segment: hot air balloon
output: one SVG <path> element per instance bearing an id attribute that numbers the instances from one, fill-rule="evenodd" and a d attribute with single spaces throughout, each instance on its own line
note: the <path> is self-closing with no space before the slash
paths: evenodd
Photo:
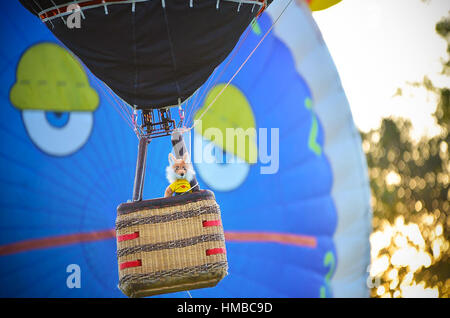
<path id="1" fill-rule="evenodd" d="M 156 116 L 168 114 L 158 111 L 174 105 L 186 108 L 185 124 L 192 127 L 191 136 L 186 136 L 200 188 L 212 190 L 222 213 L 229 273 L 215 287 L 191 290 L 192 297 L 324 297 L 367 296 L 366 278 L 369 261 L 370 206 L 367 173 L 360 140 L 334 64 L 306 3 L 283 0 L 273 1 L 265 12 L 244 3 L 220 1 L 219 6 L 223 12 L 227 27 L 221 31 L 228 41 L 218 43 L 209 32 L 218 31 L 224 22 L 216 19 L 216 0 L 202 6 L 195 1 L 165 2 L 168 11 L 161 10 L 163 2 L 147 1 L 107 5 L 102 1 L 94 8 L 83 8 L 82 1 L 77 1 L 84 16 L 79 30 L 66 28 L 67 17 L 54 9 L 62 2 L 56 0 L 47 7 L 35 8 L 31 2 L 21 1 L 32 12 L 46 20 L 45 25 L 16 2 L 1 3 L 2 9 L 10 19 L 1 21 L 3 66 L 1 110 L 2 114 L 0 152 L 1 200 L 0 275 L 1 297 L 123 297 L 118 285 L 117 266 L 116 207 L 126 212 L 131 193 L 130 187 L 138 174 L 133 169 L 138 158 L 145 159 L 145 150 L 136 155 L 137 137 L 120 116 L 125 114 L 119 106 L 127 105 Z M 146 163 L 137 168 L 146 172 L 146 187 L 133 192 L 137 200 L 160 197 L 167 183 L 163 172 L 172 144 L 165 138 L 153 138 Z M 211 128 L 225 136 L 229 126 L 258 133 L 249 136 L 244 152 L 209 134 Z M 105 18 L 127 19 L 134 15 L 138 21 L 146 21 L 144 12 L 150 12 L 159 27 L 139 23 L 114 30 L 97 29 L 93 24 Z M 149 56 L 133 65 L 133 39 L 140 39 L 144 30 L 150 31 L 154 46 L 138 47 Z M 194 16 L 204 9 L 215 27 L 200 27 L 205 34 L 196 32 L 195 24 L 203 20 Z M 97 51 L 86 45 L 83 35 L 89 29 Z M 194 158 L 206 155 L 224 160 L 209 163 Z M 205 42 L 210 43 L 213 49 L 194 54 Z M 185 292 L 176 292 L 161 297 L 187 297 Z M 40 66 L 32 69 L 33 61 L 41 61 Z M 139 72 L 139 86 L 133 77 Z M 121 31 L 112 39 L 107 35 Z M 76 91 L 69 96 L 70 87 Z"/>

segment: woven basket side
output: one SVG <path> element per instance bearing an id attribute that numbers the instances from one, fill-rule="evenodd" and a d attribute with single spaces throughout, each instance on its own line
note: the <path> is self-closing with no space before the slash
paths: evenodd
<path id="1" fill-rule="evenodd" d="M 187 268 L 193 268 L 197 266 L 211 264 L 226 261 L 226 254 L 206 255 L 206 250 L 214 248 L 221 248 L 225 249 L 225 245 L 224 241 L 215 241 L 213 242 L 206 242 L 183 248 L 177 248 L 167 249 L 149 252 L 140 252 L 128 255 L 123 257 L 119 257 L 119 263 L 129 262 L 137 260 L 141 260 L 141 266 L 127 268 L 120 270 L 119 279 L 129 274 L 133 274 L 152 273 L 160 271 L 173 270 Z"/>
<path id="2" fill-rule="evenodd" d="M 117 249 L 119 268 L 119 287 L 127 295 L 131 297 L 137 297 L 181 290 L 214 286 L 227 274 L 228 265 L 225 250 L 225 241 L 219 207 L 209 194 L 205 199 L 180 205 L 178 201 L 176 206 L 157 206 L 152 202 L 152 208 L 135 211 L 133 206 L 128 205 L 129 210 L 122 214 L 118 214 L 116 221 Z M 139 206 L 145 208 L 141 202 Z"/>
<path id="3" fill-rule="evenodd" d="M 117 250 L 119 251 L 132 248 L 139 245 L 139 246 L 165 242 L 178 241 L 194 237 L 222 233 L 222 228 L 218 226 L 202 227 L 203 222 L 220 220 L 216 214 L 207 214 L 200 218 L 187 220 L 185 219 L 159 224 L 138 225 L 129 227 L 116 232 L 118 237 L 129 236 L 134 236 L 134 239 L 125 240 L 117 243 Z"/>

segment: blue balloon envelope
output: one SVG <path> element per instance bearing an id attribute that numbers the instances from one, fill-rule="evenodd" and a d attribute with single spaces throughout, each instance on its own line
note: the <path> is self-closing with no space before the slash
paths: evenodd
<path id="1" fill-rule="evenodd" d="M 245 161 L 217 163 L 194 162 L 200 187 L 213 190 L 221 208 L 230 272 L 216 287 L 190 291 L 193 297 L 325 297 L 368 296 L 366 278 L 369 261 L 370 197 L 365 160 L 361 150 L 361 143 L 333 62 L 306 5 L 292 3 L 281 16 L 289 0 L 274 3 L 244 34 L 235 49 L 210 78 L 187 103 L 198 116 L 209 104 L 208 93 L 232 80 L 228 87 L 240 93 L 253 116 L 255 131 L 267 133 L 269 161 L 261 155 L 262 134 L 258 134 L 259 158 L 251 164 Z M 43 60 L 41 54 L 52 54 L 54 63 L 64 59 L 49 43 L 66 50 L 45 25 L 16 2 L 0 3 L 6 18 L 0 21 L 2 47 L 0 150 L 0 297 L 125 297 L 118 288 L 118 271 L 114 225 L 117 206 L 131 198 L 138 138 L 117 112 L 119 98 L 85 68 L 67 64 L 69 74 L 86 74 L 86 83 L 97 95 L 95 109 L 89 110 L 64 108 L 66 101 L 61 97 L 61 109 L 50 109 L 37 94 L 45 94 L 45 83 L 61 80 L 53 73 L 41 73 L 33 69 L 24 75 L 20 67 L 28 65 L 25 57 L 31 48 L 43 48 L 34 57 L 36 64 Z M 167 184 L 164 173 L 171 144 L 169 138 L 159 138 L 150 142 L 144 198 L 161 197 Z M 16 83 L 26 85 L 34 80 L 39 87 L 22 92 L 31 100 L 42 100 L 42 105 L 17 104 L 11 92 Z M 204 151 L 210 142 L 195 128 L 190 138 L 193 157 Z M 209 151 L 233 158 L 233 154 L 213 144 Z M 185 291 L 160 297 L 187 297 Z M 75 273 L 80 275 L 80 286 L 72 285 Z M 249 55 L 252 55 L 235 77 L 236 72 Z M 280 16 L 272 31 L 268 33 L 273 23 Z"/>

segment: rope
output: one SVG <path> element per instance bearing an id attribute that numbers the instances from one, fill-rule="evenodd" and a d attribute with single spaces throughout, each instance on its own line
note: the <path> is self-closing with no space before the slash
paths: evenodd
<path id="1" fill-rule="evenodd" d="M 185 119 L 185 123 L 189 123 L 191 115 L 192 112 L 196 104 L 197 99 L 199 95 L 199 91 L 200 89 L 199 87 L 194 93 L 187 101 L 186 112 L 187 110 L 187 115 Z M 213 73 L 212 77 L 214 75 L 215 71 L 215 69 Z M 208 80 L 209 82 L 209 79 Z"/>
<path id="2" fill-rule="evenodd" d="M 41 6 L 35 1 L 37 0 L 33 0 L 33 1 L 36 5 L 41 11 L 42 12 L 43 10 Z M 40 16 L 38 12 L 37 13 L 33 6 L 30 6 L 32 9 L 36 14 L 36 16 L 40 18 Z M 50 19 L 49 21 L 52 26 L 52 28 L 54 28 L 54 24 L 53 24 Z"/>
<path id="3" fill-rule="evenodd" d="M 256 46 L 244 61 L 226 84 L 215 98 L 210 103 L 206 108 L 200 115 L 197 120 L 197 122 L 199 121 L 214 104 L 217 100 L 222 94 L 229 85 L 234 78 L 235 78 L 257 49 L 267 36 L 272 30 L 275 25 L 278 21 L 279 19 L 284 13 L 293 0 L 290 0 L 280 14 L 272 24 L 270 28 L 268 29 L 262 38 L 258 43 Z M 187 130 L 189 130 L 193 129 L 196 125 L 196 123 L 195 123 Z"/>
<path id="4" fill-rule="evenodd" d="M 58 15 L 61 15 L 61 12 L 60 12 L 59 8 L 55 3 L 53 0 L 51 0 L 51 2 L 56 8 L 58 12 Z M 61 16 L 61 20 L 62 20 L 65 25 L 66 23 L 63 17 Z"/>
<path id="5" fill-rule="evenodd" d="M 144 134 L 141 128 L 138 124 L 137 119 L 137 110 L 134 106 L 133 108 L 133 113 L 131 113 L 128 109 L 129 105 L 121 99 L 117 97 L 114 93 L 107 85 L 102 82 L 101 82 L 105 89 L 113 99 L 113 105 L 116 110 L 127 123 L 133 130 L 136 134 L 138 138 L 138 139 L 144 135 Z M 114 102 L 118 104 L 119 109 L 118 109 L 114 106 Z M 122 114 L 124 110 L 126 114 Z M 97 81 L 99 81 L 98 78 Z"/>
<path id="6" fill-rule="evenodd" d="M 128 115 L 123 113 L 124 109 L 128 114 L 128 110 L 119 103 L 114 95 L 106 85 L 94 76 L 93 77 L 95 81 L 96 81 L 99 86 L 103 86 L 105 88 L 101 91 L 106 91 L 112 98 L 112 100 L 107 94 L 106 96 L 111 103 L 107 104 L 111 104 L 114 108 L 119 114 L 128 126 L 134 131 L 135 131 L 139 139 L 139 133 L 136 129 L 136 125 L 135 127 L 131 118 L 126 116 Z"/>
<path id="7" fill-rule="evenodd" d="M 293 0 L 290 0 L 280 14 L 275 20 L 255 47 L 250 53 L 219 93 L 202 112 L 197 120 L 201 120 L 203 117 L 215 103 L 229 85 L 240 72 L 245 65 L 272 30 L 280 18 L 282 16 Z M 214 78 L 216 72 L 218 68 L 215 69 L 208 80 L 204 90 L 201 94 L 202 95 L 200 99 L 198 98 L 200 94 L 199 90 L 194 98 L 194 101 L 189 110 L 188 116 L 184 117 L 186 124 L 191 120 L 191 116 L 195 107 L 196 102 L 202 100 L 212 82 L 216 84 L 224 73 L 231 62 L 235 57 L 250 33 L 250 28 L 248 28 L 241 42 L 217 77 Z M 139 139 L 143 134 L 139 126 L 133 113 L 130 112 L 126 106 L 124 107 L 116 98 L 107 86 L 103 84 L 107 92 L 114 99 L 112 105 L 127 124 L 136 134 Z M 170 43 L 170 47 L 174 69 L 176 72 L 176 62 L 173 50 L 173 44 L 170 35 L 169 25 L 165 9 L 164 14 L 169 43 Z M 197 125 L 194 122 L 192 126 L 187 128 L 183 127 L 183 132 L 187 132 L 193 129 Z M 175 82 L 179 96 L 180 96 L 180 88 L 178 83 L 176 80 Z M 187 191 L 191 190 L 199 184 L 196 184 Z M 95 76 L 94 77 L 96 81 L 100 82 Z M 118 109 L 115 104 L 116 102 L 118 106 Z M 259 18 L 259 15 L 255 18 L 255 19 Z"/>
<path id="8" fill-rule="evenodd" d="M 216 68 L 211 76 L 208 80 L 207 84 L 204 88 L 201 98 L 198 99 L 199 102 L 202 101 L 206 94 L 209 90 L 210 85 L 211 86 L 211 82 L 215 82 L 212 86 L 215 86 L 219 81 L 227 69 L 230 64 L 234 59 L 237 54 L 248 37 L 248 36 L 250 32 L 251 28 L 248 28 L 243 38 L 240 42 L 238 47 L 234 50 L 233 54 L 228 60 L 226 64 L 221 71 L 221 73 L 213 80 L 214 75 L 218 69 L 219 68 Z M 190 122 L 191 118 L 190 116 L 186 122 Z M 193 104 L 192 110 L 194 107 L 195 109 L 196 104 Z"/>

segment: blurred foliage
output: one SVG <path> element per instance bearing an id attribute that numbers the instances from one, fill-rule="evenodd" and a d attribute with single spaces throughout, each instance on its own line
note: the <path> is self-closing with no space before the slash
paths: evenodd
<path id="1" fill-rule="evenodd" d="M 449 147 L 450 140 L 450 89 L 446 87 L 435 87 L 431 81 L 425 77 L 422 83 L 415 84 L 439 96 L 434 116 L 442 132 L 434 137 L 423 137 L 419 140 L 412 140 L 410 136 L 411 124 L 408 120 L 401 118 L 384 118 L 379 129 L 360 134 L 363 140 L 363 148 L 367 158 L 372 193 L 373 219 L 373 233 L 371 237 L 372 255 L 371 276 L 377 275 L 378 283 L 371 293 L 373 297 L 385 296 L 398 297 L 427 295 L 427 293 L 407 293 L 415 286 L 420 285 L 421 290 L 427 289 L 440 297 L 449 297 L 450 291 L 449 236 L 450 220 L 449 216 L 450 204 L 449 180 L 450 176 Z M 450 57 L 450 16 L 436 23 L 436 32 L 447 41 L 447 52 Z M 450 58 L 443 62 L 443 74 L 450 77 Z M 402 95 L 400 88 L 395 95 Z"/>

